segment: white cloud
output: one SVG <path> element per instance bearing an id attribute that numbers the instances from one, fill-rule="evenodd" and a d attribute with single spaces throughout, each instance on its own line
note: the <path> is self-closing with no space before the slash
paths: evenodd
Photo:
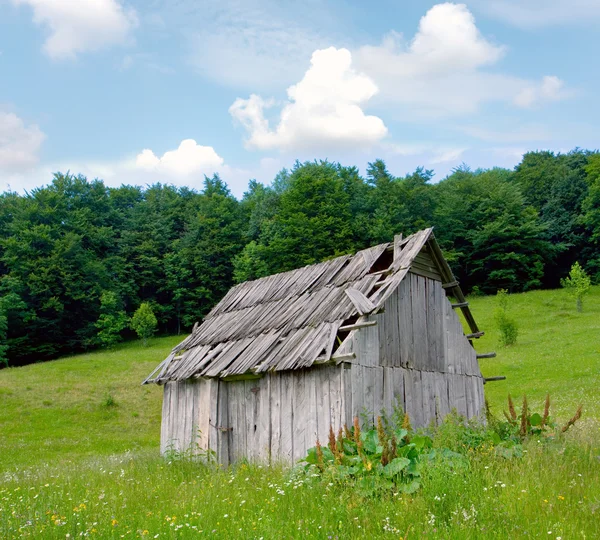
<path id="1" fill-rule="evenodd" d="M 356 65 L 374 80 L 381 89 L 380 100 L 405 106 L 400 112 L 404 120 L 432 116 L 469 114 L 478 110 L 484 103 L 498 101 L 518 104 L 524 102 L 529 88 L 544 89 L 547 99 L 552 94 L 551 85 L 559 78 L 549 76 L 538 82 L 489 71 L 506 53 L 506 47 L 493 43 L 484 37 L 477 27 L 473 16 L 464 4 L 443 3 L 433 6 L 421 19 L 418 30 L 412 41 L 406 43 L 400 34 L 390 33 L 379 46 L 362 46 L 355 52 Z M 563 97 L 558 88 L 551 99 Z"/>
<path id="2" fill-rule="evenodd" d="M 430 162 L 433 164 L 439 164 L 458 161 L 463 155 L 467 148 L 447 148 L 438 150 L 431 158 Z"/>
<path id="3" fill-rule="evenodd" d="M 36 124 L 26 125 L 24 121 L 14 113 L 0 111 L 0 170 L 4 173 L 17 173 L 28 169 L 36 165 L 38 161 L 38 154 L 45 137 L 45 135 Z"/>
<path id="4" fill-rule="evenodd" d="M 265 115 L 265 109 L 274 106 L 274 102 L 254 94 L 248 99 L 238 98 L 229 109 L 230 113 L 249 133 L 245 144 L 250 148 L 292 150 L 312 148 L 370 145 L 386 137 L 387 129 L 382 120 L 375 116 L 366 115 L 361 107 L 379 91 L 370 78 L 352 68 L 352 55 L 347 49 L 330 48 L 313 52 L 310 67 L 300 82 L 287 88 L 288 101 L 282 109 L 278 125 L 272 130 Z"/>
<path id="5" fill-rule="evenodd" d="M 564 95 L 564 81 L 555 76 L 545 76 L 540 83 L 531 85 L 524 88 L 515 96 L 514 103 L 518 106 L 524 108 L 528 108 L 548 102 L 560 100 Z"/>
<path id="6" fill-rule="evenodd" d="M 79 52 L 94 51 L 113 45 L 126 43 L 132 30 L 137 24 L 137 17 L 134 11 L 121 5 L 118 0 L 12 0 L 13 4 L 20 5 L 24 4 L 32 7 L 34 23 L 49 28 L 50 34 L 43 46 L 44 52 L 53 59 L 66 59 L 75 57 Z"/>
<path id="7" fill-rule="evenodd" d="M 515 26 L 529 28 L 548 26 L 555 26 L 576 23 L 590 24 L 600 19 L 600 2 L 596 0 L 474 0 L 474 4 L 480 6 L 482 10 L 492 16 L 505 21 Z"/>
<path id="8" fill-rule="evenodd" d="M 145 149 L 137 155 L 135 162 L 136 167 L 145 171 L 163 174 L 170 176 L 188 176 L 201 173 L 206 174 L 211 174 L 223 166 L 224 162 L 223 158 L 218 155 L 212 146 L 199 146 L 194 139 L 187 139 L 182 141 L 177 149 L 165 152 L 161 158 L 157 157 L 151 149 Z"/>

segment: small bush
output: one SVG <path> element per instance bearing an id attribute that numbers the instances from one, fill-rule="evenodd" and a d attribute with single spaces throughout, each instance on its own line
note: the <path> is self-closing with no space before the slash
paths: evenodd
<path id="1" fill-rule="evenodd" d="M 516 344 L 519 331 L 518 330 L 518 325 L 515 319 L 511 318 L 508 314 L 509 297 L 508 292 L 504 289 L 497 290 L 497 300 L 498 306 L 495 312 L 495 318 L 500 334 L 500 342 L 503 346 L 507 346 Z"/>
<path id="2" fill-rule="evenodd" d="M 108 408 L 117 407 L 118 404 L 111 394 L 106 394 L 103 399 L 102 404 L 103 407 Z"/>

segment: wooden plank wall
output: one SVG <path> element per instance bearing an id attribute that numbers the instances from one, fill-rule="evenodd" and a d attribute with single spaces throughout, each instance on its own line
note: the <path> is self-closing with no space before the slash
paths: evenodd
<path id="1" fill-rule="evenodd" d="M 210 449 L 223 465 L 244 459 L 260 462 L 279 462 L 290 464 L 305 456 L 308 449 L 314 446 L 317 440 L 327 445 L 330 426 L 337 432 L 345 420 L 344 398 L 346 391 L 343 375 L 350 372 L 342 364 L 302 370 L 268 374 L 259 379 L 231 382 L 225 382 L 215 379 L 202 379 L 191 382 L 170 382 L 165 385 L 161 434 L 161 451 L 197 449 Z M 378 394 L 383 393 L 383 382 L 371 380 L 368 402 L 371 407 L 380 402 L 375 399 L 375 385 L 379 384 Z"/>

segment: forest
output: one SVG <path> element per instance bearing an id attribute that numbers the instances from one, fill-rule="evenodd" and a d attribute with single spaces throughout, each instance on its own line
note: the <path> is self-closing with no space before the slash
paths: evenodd
<path id="1" fill-rule="evenodd" d="M 101 181 L 58 172 L 49 185 L 25 193 L 6 192 L 0 196 L 0 365 L 16 366 L 92 349 L 103 345 L 98 333 L 107 317 L 130 317 L 142 303 L 150 303 L 162 334 L 187 333 L 235 283 L 306 265 L 393 239 L 394 234 L 407 234 L 431 226 L 464 290 L 474 294 L 494 294 L 499 288 L 514 292 L 557 287 L 574 262 L 579 262 L 597 283 L 600 279 L 600 153 L 576 148 L 568 153 L 528 152 L 513 170 L 497 168 L 472 170 L 463 164 L 439 182 L 433 182 L 433 171 L 420 168 L 403 177 L 394 177 L 381 159 L 369 164 L 364 178 L 356 167 L 323 161 L 297 163 L 289 170 L 282 170 L 268 186 L 252 179 L 241 201 L 234 197 L 220 176 L 205 177 L 202 191 L 165 185 L 108 187 Z"/>

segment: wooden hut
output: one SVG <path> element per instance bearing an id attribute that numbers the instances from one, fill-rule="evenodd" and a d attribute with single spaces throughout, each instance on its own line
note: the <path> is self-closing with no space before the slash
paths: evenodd
<path id="1" fill-rule="evenodd" d="M 234 286 L 195 329 L 143 382 L 164 384 L 161 437 L 161 451 L 194 448 L 213 451 L 223 464 L 244 459 L 290 463 L 304 456 L 317 440 L 327 441 L 330 425 L 336 431 L 345 423 L 351 426 L 354 416 L 367 414 L 371 421 L 383 410 L 390 414 L 397 403 L 408 413 L 415 427 L 439 421 L 453 409 L 470 418 L 481 414 L 484 403 L 483 380 L 471 340 L 481 335 L 458 284 L 442 254 L 430 228 L 403 239 L 400 235 L 390 244 L 382 244 L 356 253 Z M 466 335 L 455 309 L 461 309 L 469 329 Z"/>

